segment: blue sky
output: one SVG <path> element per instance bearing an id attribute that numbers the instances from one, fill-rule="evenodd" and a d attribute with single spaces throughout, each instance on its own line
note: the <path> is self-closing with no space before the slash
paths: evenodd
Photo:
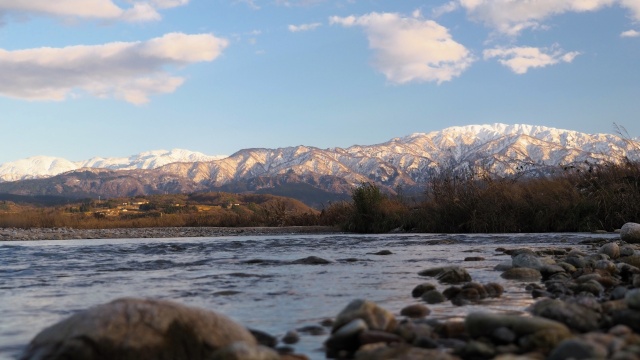
<path id="1" fill-rule="evenodd" d="M 126 156 L 149 150 L 182 148 L 214 155 L 232 153 L 243 148 L 306 145 L 327 148 L 380 143 L 399 136 L 470 124 L 500 123 L 541 125 L 590 133 L 614 133 L 614 123 L 625 127 L 633 138 L 640 135 L 640 0 L 420 0 L 155 0 L 125 1 L 103 0 L 0 0 L 0 163 L 38 155 L 62 157 L 75 161 L 96 157 Z"/>

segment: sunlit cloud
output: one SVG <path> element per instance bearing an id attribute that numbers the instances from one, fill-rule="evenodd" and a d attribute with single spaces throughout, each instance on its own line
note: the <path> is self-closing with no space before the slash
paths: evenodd
<path id="1" fill-rule="evenodd" d="M 129 7 L 122 7 L 111 0 L 58 0 L 54 1 L 48 0 L 0 0 L 0 16 L 11 15 L 28 16 L 43 16 L 67 18 L 76 18 L 110 20 L 136 22 L 152 21 L 162 19 L 157 10 L 186 5 L 189 0 L 155 0 L 135 2 Z"/>
<path id="2" fill-rule="evenodd" d="M 457 0 L 444 5 L 440 11 L 451 10 L 455 5 L 464 9 L 470 18 L 495 29 L 501 33 L 512 36 L 516 36 L 524 30 L 528 29 L 545 28 L 543 21 L 553 16 L 570 13 L 594 12 L 607 7 L 618 6 L 628 9 L 635 20 L 640 20 L 640 0 L 531 0 L 525 1 L 503 0 Z"/>
<path id="3" fill-rule="evenodd" d="M 395 13 L 372 13 L 362 16 L 330 17 L 329 24 L 347 27 L 358 26 L 364 28 L 369 42 L 369 46 L 374 52 L 373 66 L 379 71 L 384 74 L 389 81 L 398 84 L 413 82 L 435 82 L 440 83 L 451 80 L 467 69 L 474 60 L 472 54 L 462 45 L 453 40 L 448 30 L 434 21 L 413 17 L 405 17 Z"/>
<path id="4" fill-rule="evenodd" d="M 209 34 L 190 35 L 181 33 L 171 33 L 143 42 L 116 42 L 100 45 L 84 45 L 59 48 L 39 48 L 9 51 L 0 48 L 0 95 L 8 97 L 32 100 L 62 100 L 85 93 L 100 98 L 118 98 L 134 104 L 148 103 L 150 95 L 174 92 L 186 80 L 170 73 L 168 67 L 189 65 L 193 63 L 211 61 L 217 58 L 228 45 L 228 41 Z"/>
<path id="5" fill-rule="evenodd" d="M 539 68 L 557 64 L 562 62 L 571 63 L 581 53 L 577 52 L 565 52 L 556 45 L 551 48 L 521 47 L 486 49 L 483 54 L 485 60 L 497 58 L 499 63 L 509 68 L 516 74 L 525 74 L 530 68 Z"/>
<path id="6" fill-rule="evenodd" d="M 626 37 L 631 38 L 636 37 L 640 37 L 640 32 L 635 30 L 628 30 L 623 32 L 619 35 L 622 37 Z"/>
<path id="7" fill-rule="evenodd" d="M 288 26 L 288 30 L 291 32 L 301 32 L 313 30 L 323 25 L 320 23 L 309 23 L 311 24 L 291 25 Z"/>

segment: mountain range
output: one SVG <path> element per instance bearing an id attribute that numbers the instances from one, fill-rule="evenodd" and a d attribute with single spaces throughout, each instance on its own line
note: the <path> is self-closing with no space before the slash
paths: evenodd
<path id="1" fill-rule="evenodd" d="M 61 158 L 36 157 L 0 165 L 0 193 L 24 195 L 54 195 L 70 197 L 111 197 L 163 193 L 210 191 L 263 192 L 294 197 L 316 206 L 326 200 L 336 200 L 347 196 L 353 186 L 365 181 L 371 181 L 391 191 L 399 187 L 410 192 L 422 191 L 428 179 L 443 169 L 476 168 L 498 175 L 521 173 L 534 176 L 547 173 L 562 166 L 608 161 L 619 162 L 626 158 L 640 160 L 640 141 L 611 134 L 589 134 L 540 126 L 494 124 L 453 127 L 428 133 L 417 133 L 378 144 L 324 149 L 307 146 L 300 146 L 271 149 L 258 148 L 241 150 L 227 157 L 211 156 L 185 150 L 153 151 L 125 158 L 96 158 L 82 162 L 71 162 Z"/>

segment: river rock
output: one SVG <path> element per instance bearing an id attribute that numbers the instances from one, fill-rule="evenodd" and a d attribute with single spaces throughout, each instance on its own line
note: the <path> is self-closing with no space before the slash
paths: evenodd
<path id="1" fill-rule="evenodd" d="M 290 330 L 283 336 L 282 341 L 283 343 L 288 344 L 294 344 L 300 341 L 300 337 L 299 333 L 295 330 Z"/>
<path id="2" fill-rule="evenodd" d="M 532 305 L 530 312 L 534 315 L 560 322 L 566 325 L 570 328 L 582 332 L 597 330 L 599 326 L 600 314 L 588 308 L 575 303 L 571 303 L 556 299 L 550 299 L 546 298 L 539 301 Z"/>
<path id="3" fill-rule="evenodd" d="M 607 349 L 596 342 L 588 341 L 584 339 L 576 338 L 563 340 L 549 355 L 548 360 L 582 359 L 606 359 L 608 354 Z"/>
<path id="4" fill-rule="evenodd" d="M 489 335 L 498 329 L 502 327 L 509 329 L 520 339 L 520 343 L 527 349 L 539 349 L 542 351 L 548 351 L 554 347 L 563 340 L 571 336 L 570 330 L 563 324 L 559 322 L 536 316 L 530 317 L 526 317 L 514 315 L 485 313 L 471 313 L 466 318 L 464 324 L 469 335 L 473 338 L 477 338 Z"/>
<path id="5" fill-rule="evenodd" d="M 435 277 L 440 283 L 454 284 L 471 281 L 471 277 L 468 272 L 464 268 L 457 266 L 447 266 L 443 267 L 439 267 L 427 269 L 417 273 L 422 276 L 428 276 Z"/>
<path id="6" fill-rule="evenodd" d="M 502 278 L 511 280 L 528 281 L 540 280 L 542 276 L 539 270 L 528 268 L 520 267 L 522 268 L 513 268 L 502 273 L 501 276 Z"/>
<path id="7" fill-rule="evenodd" d="M 236 342 L 218 350 L 209 358 L 206 360 L 279 360 L 281 359 L 278 353 L 264 346 L 253 346 L 243 342 Z"/>
<path id="8" fill-rule="evenodd" d="M 622 262 L 630 265 L 637 268 L 640 268 L 640 255 L 630 255 L 632 256 L 622 257 L 620 259 L 621 263 Z"/>
<path id="9" fill-rule="evenodd" d="M 129 359 L 211 359 L 216 351 L 236 343 L 242 343 L 251 348 L 257 347 L 256 339 L 250 332 L 224 315 L 167 301 L 146 299 L 124 298 L 84 310 L 41 331 L 29 344 L 21 359 L 25 360 L 56 359 L 86 359 L 90 360 Z"/>
<path id="10" fill-rule="evenodd" d="M 544 264 L 535 254 L 527 253 L 520 253 L 512 257 L 512 261 L 513 267 L 520 268 L 530 268 L 539 270 Z"/>
<path id="11" fill-rule="evenodd" d="M 344 325 L 356 319 L 362 319 L 370 330 L 374 330 L 393 331 L 397 324 L 396 320 L 393 314 L 370 301 L 360 299 L 356 299 L 349 304 L 337 316 L 333 325 L 332 332 L 334 333 Z"/>
<path id="12" fill-rule="evenodd" d="M 626 325 L 632 329 L 636 332 L 640 332 L 640 311 L 635 310 L 631 309 L 621 309 L 623 310 L 614 311 L 612 318 L 613 324 L 618 325 Z"/>
<path id="13" fill-rule="evenodd" d="M 611 259 L 616 259 L 620 257 L 620 248 L 617 243 L 608 243 L 599 248 L 598 253 L 604 254 L 608 255 Z"/>
<path id="14" fill-rule="evenodd" d="M 426 306 L 422 304 L 414 304 L 405 307 L 401 310 L 400 315 L 405 316 L 411 318 L 420 318 L 425 317 L 431 313 L 431 310 Z"/>
<path id="15" fill-rule="evenodd" d="M 440 292 L 437 290 L 430 290 L 423 294 L 422 293 L 421 299 L 427 303 L 430 304 L 434 304 L 441 303 L 446 301 L 446 297 Z"/>
<path id="16" fill-rule="evenodd" d="M 436 289 L 435 285 L 434 285 L 430 283 L 424 283 L 417 285 L 412 291 L 412 297 L 416 298 L 420 297 L 425 293 L 431 290 L 435 290 Z"/>
<path id="17" fill-rule="evenodd" d="M 388 360 L 392 359 L 399 360 L 422 360 L 426 359 L 435 360 L 455 360 L 459 358 L 438 349 L 427 349 L 409 346 L 410 345 L 391 346 L 380 344 L 371 344 L 362 347 L 355 355 L 355 360 Z"/>
<path id="18" fill-rule="evenodd" d="M 630 222 L 623 225 L 620 231 L 620 239 L 628 243 L 640 243 L 640 224 Z"/>
<path id="19" fill-rule="evenodd" d="M 634 289 L 627 292 L 626 293 L 624 298 L 627 305 L 630 309 L 639 310 L 640 310 L 640 289 Z"/>
<path id="20" fill-rule="evenodd" d="M 291 264 L 316 265 L 320 265 L 329 264 L 331 263 L 331 261 L 315 256 L 310 256 L 308 257 L 296 260 L 291 262 Z"/>

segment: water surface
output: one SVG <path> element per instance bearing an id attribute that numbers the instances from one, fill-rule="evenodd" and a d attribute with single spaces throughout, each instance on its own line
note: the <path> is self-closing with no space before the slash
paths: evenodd
<path id="1" fill-rule="evenodd" d="M 126 296 L 147 297 L 171 300 L 224 313 L 246 326 L 280 336 L 289 330 L 317 324 L 324 319 L 333 317 L 354 298 L 373 300 L 383 307 L 398 314 L 401 308 L 417 301 L 411 298 L 410 292 L 417 284 L 434 280 L 418 276 L 418 271 L 435 266 L 458 264 L 468 269 L 474 281 L 483 283 L 495 281 L 505 284 L 506 290 L 503 299 L 487 301 L 480 305 L 456 307 L 449 303 L 430 306 L 433 318 L 459 317 L 476 310 L 521 312 L 532 301 L 521 283 L 501 279 L 493 266 L 511 259 L 494 250 L 498 247 L 581 247 L 578 242 L 593 238 L 614 238 L 618 235 L 570 234 L 446 235 L 418 234 L 352 235 L 332 234 L 327 235 L 243 236 L 204 238 L 86 240 L 19 242 L 0 242 L 0 358 L 16 358 L 25 345 L 42 329 L 82 309 Z M 296 351 L 315 359 L 323 359 L 322 342 L 327 337 L 303 335 L 301 342 L 295 345 Z M 307 256 L 318 256 L 333 262 L 326 265 L 308 265 L 287 263 Z M 464 257 L 481 256 L 487 260 L 476 262 L 464 262 Z M 390 250 L 393 254 L 384 256 L 373 254 L 381 250 Z M 446 289 L 446 285 L 438 285 L 439 290 Z"/>

